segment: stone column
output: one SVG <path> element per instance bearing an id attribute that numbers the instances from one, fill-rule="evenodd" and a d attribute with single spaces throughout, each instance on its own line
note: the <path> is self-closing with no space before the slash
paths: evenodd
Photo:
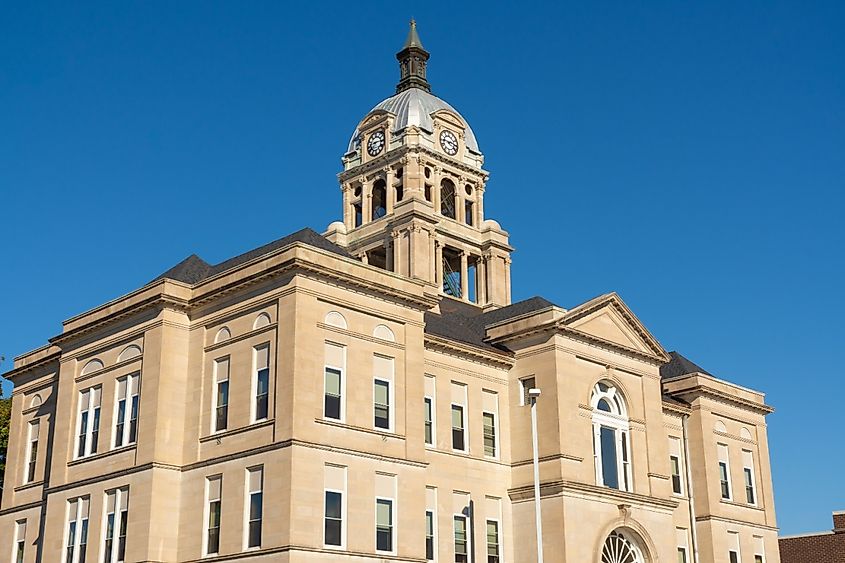
<path id="1" fill-rule="evenodd" d="M 484 220 L 484 212 L 483 203 L 484 189 L 481 183 L 479 182 L 476 187 L 476 203 L 477 225 L 480 229 L 482 223 Z"/>
<path id="2" fill-rule="evenodd" d="M 392 244 L 391 242 L 392 250 L 392 259 L 393 271 L 396 273 L 401 273 L 400 254 L 400 246 L 398 238 L 402 235 L 397 231 L 392 231 L 391 234 Z"/>
<path id="3" fill-rule="evenodd" d="M 342 220 L 348 231 L 349 230 L 354 227 L 351 218 L 351 209 L 350 196 L 351 188 L 349 184 L 344 184 L 342 187 Z"/>
<path id="4" fill-rule="evenodd" d="M 386 203 L 385 201 L 386 214 L 392 214 L 396 201 L 395 196 L 395 189 L 393 185 L 395 171 L 389 167 L 384 170 L 386 185 Z"/>
<path id="5" fill-rule="evenodd" d="M 443 243 L 439 240 L 435 240 L 435 282 L 438 286 L 439 290 L 442 291 L 444 282 L 443 275 L 444 277 L 443 268 Z"/>
<path id="6" fill-rule="evenodd" d="M 435 166 L 432 171 L 432 203 L 434 207 L 435 213 L 440 214 L 441 212 L 441 202 L 440 183 L 442 180 L 440 172 L 441 172 L 441 167 Z"/>
<path id="7" fill-rule="evenodd" d="M 394 271 L 394 257 L 393 253 L 394 243 L 392 236 L 389 236 L 385 241 L 386 268 L 389 271 Z"/>
<path id="8" fill-rule="evenodd" d="M 468 254 L 465 250 L 460 253 L 461 282 L 461 298 L 464 300 L 468 300 L 469 296 L 468 279 Z"/>
<path id="9" fill-rule="evenodd" d="M 361 199 L 362 209 L 362 225 L 372 221 L 372 211 L 371 207 L 372 193 L 372 182 L 362 182 L 362 195 Z"/>
<path id="10" fill-rule="evenodd" d="M 477 265 L 478 295 L 478 304 L 482 305 L 486 305 L 487 301 L 487 255 L 482 255 L 479 259 Z"/>
<path id="11" fill-rule="evenodd" d="M 511 304 L 511 274 L 510 269 L 511 261 L 510 257 L 504 257 L 505 279 L 505 305 Z"/>

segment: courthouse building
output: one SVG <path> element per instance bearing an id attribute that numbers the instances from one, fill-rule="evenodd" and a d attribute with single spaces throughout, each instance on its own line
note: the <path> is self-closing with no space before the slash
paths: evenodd
<path id="1" fill-rule="evenodd" d="M 10 447 L 0 515 L 0 562 L 33 563 L 199 562 L 532 562 L 536 559 L 530 388 L 542 391 L 536 403 L 543 549 L 548 563 L 779 562 L 766 418 L 772 411 L 761 393 L 716 377 L 679 354 L 667 352 L 615 292 L 565 307 L 540 297 L 512 303 L 509 233 L 485 214 L 487 173 L 479 143 L 462 114 L 431 92 L 425 69 L 429 58 L 413 26 L 398 57 L 401 77 L 395 92 L 360 119 L 341 162 L 342 216 L 321 235 L 307 228 L 214 266 L 194 254 L 139 289 L 70 319 L 45 346 L 17 357 L 8 376 L 14 384 Z"/>

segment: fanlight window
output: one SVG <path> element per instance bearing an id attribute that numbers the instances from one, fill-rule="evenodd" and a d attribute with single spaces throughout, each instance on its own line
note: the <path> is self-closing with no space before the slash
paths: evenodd
<path id="1" fill-rule="evenodd" d="M 629 423 L 625 401 L 618 389 L 609 382 L 598 382 L 593 389 L 591 398 L 595 470 L 597 484 L 626 491 L 632 491 L 630 432 Z"/>
<path id="2" fill-rule="evenodd" d="M 379 339 L 384 340 L 391 342 L 395 342 L 395 336 L 392 330 L 388 327 L 380 324 L 381 325 L 376 326 L 373 333 L 374 337 Z"/>
<path id="3" fill-rule="evenodd" d="M 254 322 L 253 329 L 258 329 L 267 326 L 271 324 L 271 319 L 268 313 L 260 313 L 256 318 Z"/>
<path id="4" fill-rule="evenodd" d="M 104 368 L 103 362 L 98 359 L 93 359 L 86 364 L 81 371 L 81 375 L 85 375 L 99 370 Z"/>
<path id="5" fill-rule="evenodd" d="M 142 351 L 140 347 L 136 345 L 129 345 L 122 351 L 118 357 L 118 362 L 122 362 L 142 355 Z"/>
<path id="6" fill-rule="evenodd" d="M 627 537 L 618 531 L 614 531 L 607 538 L 602 548 L 601 563 L 646 563 L 641 551 L 636 544 Z"/>
<path id="7" fill-rule="evenodd" d="M 347 329 L 347 324 L 346 320 L 343 315 L 335 311 L 331 311 L 325 315 L 324 323 L 328 325 L 333 326 L 344 329 Z"/>
<path id="8" fill-rule="evenodd" d="M 226 327 L 222 327 L 217 333 L 214 340 L 215 343 L 219 343 L 227 340 L 231 338 L 231 334 L 230 330 Z"/>

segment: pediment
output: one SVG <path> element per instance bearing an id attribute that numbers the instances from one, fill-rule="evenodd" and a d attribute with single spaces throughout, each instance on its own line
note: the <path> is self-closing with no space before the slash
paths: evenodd
<path id="1" fill-rule="evenodd" d="M 659 343 L 614 292 L 594 299 L 567 312 L 563 323 L 569 328 L 585 334 L 593 338 L 668 361 L 668 355 Z"/>
<path id="2" fill-rule="evenodd" d="M 432 114 L 435 120 L 441 121 L 453 127 L 463 130 L 466 126 L 466 125 L 460 116 L 453 112 L 445 109 L 441 109 Z"/>

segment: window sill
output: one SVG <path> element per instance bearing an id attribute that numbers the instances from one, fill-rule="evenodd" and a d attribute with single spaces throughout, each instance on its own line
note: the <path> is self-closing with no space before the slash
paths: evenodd
<path id="1" fill-rule="evenodd" d="M 67 463 L 67 467 L 71 467 L 97 460 L 129 451 L 134 450 L 137 445 L 137 441 L 136 443 L 130 444 L 126 446 L 122 446 L 103 452 L 75 459 Z"/>
<path id="2" fill-rule="evenodd" d="M 271 426 L 275 423 L 275 419 L 265 419 L 242 427 L 220 431 L 199 438 L 199 443 L 206 443 L 261 428 Z"/>
<path id="3" fill-rule="evenodd" d="M 318 418 L 314 421 L 319 424 L 356 431 L 383 437 L 405 440 L 405 436 L 393 432 L 388 430 L 380 430 L 361 427 L 329 419 Z"/>
<path id="4" fill-rule="evenodd" d="M 41 480 L 35 481 L 23 484 L 13 489 L 15 493 L 27 490 L 36 488 L 45 484 L 43 479 Z"/>
<path id="5" fill-rule="evenodd" d="M 720 499 L 720 503 L 726 505 L 749 509 L 754 510 L 761 511 L 765 510 L 758 504 L 741 503 L 730 500 L 724 499 Z"/>

